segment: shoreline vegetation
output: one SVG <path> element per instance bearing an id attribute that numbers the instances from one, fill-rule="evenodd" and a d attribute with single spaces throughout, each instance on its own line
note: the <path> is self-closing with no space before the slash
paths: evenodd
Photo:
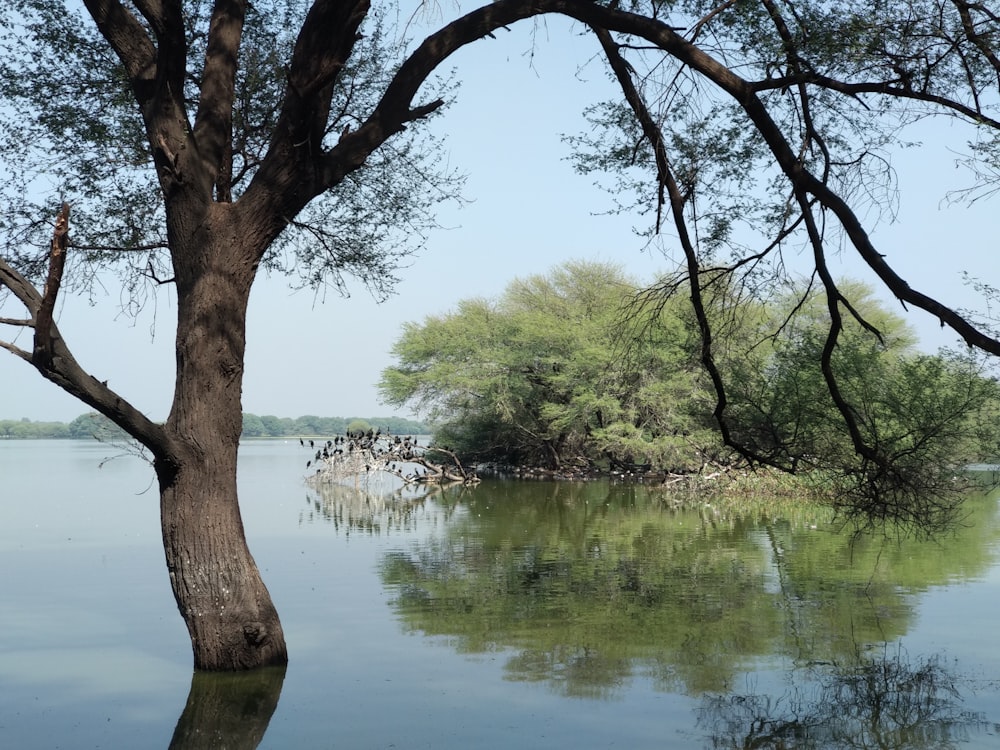
<path id="1" fill-rule="evenodd" d="M 816 471 L 793 475 L 773 468 L 715 464 L 703 465 L 702 470 L 683 473 L 649 471 L 615 471 L 613 467 L 555 471 L 541 467 L 503 465 L 492 461 L 463 467 L 456 453 L 433 442 L 421 446 L 413 436 L 430 436 L 434 430 L 424 422 L 393 417 L 372 419 L 306 416 L 293 419 L 244 414 L 243 440 L 296 439 L 314 457 L 306 466 L 314 471 L 305 479 L 320 495 L 330 485 L 366 484 L 384 471 L 404 481 L 402 485 L 423 487 L 425 492 L 433 494 L 449 487 L 476 485 L 484 478 L 578 483 L 597 480 L 638 485 L 663 494 L 664 507 L 697 509 L 714 519 L 769 516 L 807 518 L 811 528 L 854 525 L 856 531 L 871 530 L 880 525 L 855 517 L 843 503 L 836 482 Z M 94 439 L 108 444 L 129 444 L 128 436 L 100 414 L 82 414 L 70 423 L 0 420 L 0 440 L 63 439 Z M 1000 485 L 1000 476 L 993 465 L 969 465 L 954 470 L 947 516 L 936 528 L 944 531 L 960 518 L 960 510 L 969 492 L 988 492 Z M 379 449 L 378 434 L 384 430 L 384 440 L 393 435 L 396 442 L 412 440 L 413 455 L 396 455 L 395 447 Z M 358 443 L 351 457 L 365 464 L 363 471 L 351 461 L 340 461 L 335 444 Z M 888 523 L 886 528 L 921 533 L 919 525 Z M 363 451 L 365 438 L 371 442 Z"/>

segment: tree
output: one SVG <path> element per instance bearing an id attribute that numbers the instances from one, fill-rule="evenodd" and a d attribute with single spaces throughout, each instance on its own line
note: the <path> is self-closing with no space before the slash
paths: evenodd
<path id="1" fill-rule="evenodd" d="M 407 326 L 392 350 L 399 363 L 384 371 L 380 387 L 386 402 L 399 406 L 409 403 L 428 412 L 431 421 L 438 423 L 435 443 L 453 446 L 466 460 L 489 461 L 569 472 L 602 467 L 620 471 L 653 470 L 697 470 L 718 442 L 699 394 L 706 395 L 700 364 L 676 303 L 670 313 L 662 311 L 652 334 L 632 341 L 621 318 L 639 285 L 614 264 L 568 262 L 546 275 L 513 280 L 498 301 L 464 300 L 454 312 Z"/>
<path id="2" fill-rule="evenodd" d="M 279 437 L 285 434 L 283 420 L 273 415 L 265 415 L 260 417 L 261 422 L 263 426 L 265 434 L 271 437 Z"/>
<path id="3" fill-rule="evenodd" d="M 69 424 L 68 429 L 69 436 L 76 439 L 97 439 L 105 442 L 116 441 L 124 442 L 128 440 L 128 435 L 116 424 L 100 413 L 91 412 L 77 417 Z"/>
<path id="4" fill-rule="evenodd" d="M 980 134 L 976 165 L 988 176 L 996 168 L 1000 125 L 990 114 L 1000 63 L 993 46 L 996 17 L 980 4 L 918 0 L 878 6 L 797 0 L 783 9 L 770 0 L 722 5 L 572 0 L 497 0 L 447 23 L 409 51 L 392 48 L 368 0 L 261 3 L 231 0 L 83 0 L 86 16 L 55 0 L 33 0 L 3 9 L 0 81 L 4 122 L 1 284 L 25 311 L 0 320 L 11 331 L 2 346 L 135 437 L 151 452 L 159 483 L 166 559 L 177 602 L 191 635 L 197 668 L 238 670 L 287 660 L 279 619 L 243 538 L 235 481 L 247 299 L 260 266 L 290 272 L 306 284 L 340 284 L 344 272 L 357 273 L 382 294 L 391 286 L 394 265 L 420 238 L 437 192 L 422 189 L 436 173 L 433 148 L 421 153 L 411 135 L 444 104 L 445 86 L 426 99 L 417 97 L 436 69 L 458 49 L 519 20 L 554 12 L 576 20 L 594 33 L 632 113 L 606 123 L 625 126 L 625 149 L 601 146 L 605 166 L 618 168 L 622 156 L 654 169 L 653 205 L 668 208 L 684 252 L 704 359 L 718 394 L 716 416 L 724 441 L 754 460 L 763 460 L 734 438 L 702 300 L 713 249 L 741 250 L 719 273 L 740 273 L 800 238 L 810 248 L 832 315 L 820 366 L 832 394 L 839 392 L 828 365 L 851 304 L 829 274 L 824 226 L 833 224 L 899 300 L 934 315 L 975 347 L 1000 355 L 1000 343 L 974 317 L 959 314 L 905 283 L 872 244 L 860 217 L 848 204 L 853 186 L 878 166 L 878 149 L 907 122 L 936 112 L 970 124 Z M 127 299 L 139 303 L 160 283 L 172 283 L 177 295 L 176 384 L 167 422 L 158 425 L 76 362 L 53 317 L 67 264 L 66 289 L 73 293 L 104 270 L 119 272 Z M 837 402 L 875 499 L 895 480 L 885 453 L 864 440 L 849 403 Z M 755 219 L 771 236 L 762 248 L 746 250 L 727 235 L 728 226 Z M 756 174 L 776 178 L 769 204 L 738 188 Z M 15 342 L 24 328 L 34 333 L 29 351 Z M 744 196 L 742 205 L 725 204 L 725 197 Z M 45 222 L 59 211 L 54 233 Z"/>
<path id="5" fill-rule="evenodd" d="M 442 101 L 413 106 L 410 100 L 448 49 L 425 52 L 387 82 L 385 60 L 394 58 L 376 16 L 359 32 L 370 10 L 367 2 L 339 3 L 154 2 L 85 1 L 89 19 L 57 2 L 40 0 L 5 9 L 3 89 L 9 138 L 4 147 L 7 194 L 0 282 L 24 307 L 25 315 L 2 323 L 35 332 L 30 352 L 5 339 L 5 347 L 138 439 L 151 453 L 159 482 L 166 558 L 175 597 L 190 634 L 197 669 L 240 669 L 286 662 L 287 650 L 279 619 L 244 540 L 236 493 L 236 457 L 242 422 L 240 403 L 247 297 L 259 266 L 294 270 L 306 283 L 339 285 L 342 272 L 356 272 L 381 295 L 391 286 L 393 267 L 426 225 L 429 192 L 414 186 L 432 180 L 449 189 L 429 150 L 418 154 L 406 126 L 431 114 Z M 78 366 L 52 317 L 69 255 L 73 258 L 64 282 L 75 291 L 103 267 L 115 268 L 136 304 L 158 283 L 173 283 L 177 297 L 177 371 L 174 403 L 165 424 L 153 423 L 107 385 Z M 63 205 L 54 235 L 43 226 L 53 196 L 10 188 L 36 182 L 50 154 L 59 154 L 59 192 L 75 203 L 71 241 L 69 205 Z M 472 39 L 468 30 L 448 43 L 451 50 Z"/>
<path id="6" fill-rule="evenodd" d="M 242 435 L 246 437 L 260 437 L 266 435 L 267 431 L 261 417 L 253 414 L 244 413 L 242 424 Z"/>
<path id="7" fill-rule="evenodd" d="M 949 524 L 963 499 L 955 479 L 962 466 L 997 455 L 997 431 L 989 428 L 1000 402 L 998 383 L 985 372 L 983 359 L 968 352 L 928 355 L 915 350 L 913 336 L 902 320 L 874 301 L 870 290 L 857 283 L 840 282 L 860 315 L 881 333 L 876 338 L 854 319 L 846 320 L 829 364 L 841 398 L 851 405 L 853 417 L 865 442 L 880 449 L 892 471 L 905 475 L 893 483 L 901 493 L 893 502 L 886 494 L 875 504 L 865 490 L 870 477 L 857 463 L 851 437 L 841 428 L 841 414 L 825 383 L 814 375 L 815 363 L 820 361 L 830 323 L 827 308 L 816 292 L 793 290 L 784 300 L 753 316 L 753 328 L 745 327 L 735 341 L 720 341 L 718 362 L 729 382 L 735 439 L 773 464 L 787 464 L 797 471 L 818 472 L 834 491 L 835 503 L 847 518 L 859 524 L 879 524 L 891 517 L 913 528 L 940 529 Z"/>
<path id="8" fill-rule="evenodd" d="M 382 396 L 399 407 L 409 403 L 426 410 L 439 425 L 435 441 L 455 446 L 465 459 L 545 467 L 564 472 L 601 466 L 615 471 L 688 473 L 745 463 L 739 453 L 723 449 L 712 426 L 712 386 L 701 364 L 688 310 L 678 297 L 651 307 L 639 285 L 608 264 L 569 262 L 546 275 L 514 280 L 497 301 L 466 300 L 454 312 L 406 326 L 393 351 L 399 363 L 383 372 Z M 886 451 L 895 466 L 932 493 L 895 511 L 902 520 L 944 524 L 962 498 L 953 477 L 960 466 L 997 454 L 997 437 L 983 434 L 1000 405 L 997 382 L 983 375 L 981 363 L 971 356 L 920 354 L 913 349 L 914 337 L 902 320 L 877 303 L 864 286 L 847 280 L 840 285 L 850 293 L 857 310 L 883 333 L 875 340 L 856 322 L 848 320 L 830 365 L 866 439 Z M 837 406 L 815 371 L 829 323 L 827 308 L 813 290 L 796 288 L 768 305 L 748 299 L 713 305 L 712 322 L 726 332 L 716 340 L 716 363 L 729 384 L 735 439 L 774 465 L 783 462 L 823 483 L 849 519 L 880 522 L 879 508 L 866 508 L 851 441 L 842 428 Z"/>
<path id="9" fill-rule="evenodd" d="M 685 4 L 684 27 L 666 28 L 654 11 L 677 9 L 655 4 L 649 20 L 661 24 L 656 32 L 625 24 L 651 46 L 624 44 L 611 35 L 627 29 L 602 19 L 591 24 L 627 102 L 611 102 L 591 110 L 592 133 L 576 139 L 581 172 L 612 171 L 618 201 L 637 195 L 636 203 L 655 213 L 651 231 L 657 232 L 669 220 L 682 250 L 688 285 L 669 283 L 650 291 L 665 297 L 684 289 L 691 303 L 702 342 L 701 355 L 716 392 L 715 418 L 725 444 L 753 462 L 795 471 L 795 462 L 756 451 L 741 435 L 738 413 L 732 406 L 733 381 L 720 365 L 716 341 L 729 316 L 710 315 L 719 288 L 740 292 L 731 299 L 773 297 L 788 279 L 788 251 L 807 252 L 828 312 L 817 368 L 853 450 L 851 509 L 880 520 L 900 520 L 934 530 L 953 517 L 947 491 L 926 472 L 910 474 L 892 445 L 867 432 L 833 365 L 848 320 L 853 320 L 877 342 L 882 332 L 863 316 L 831 272 L 830 259 L 842 243 L 851 248 L 896 299 L 933 316 L 971 347 L 996 357 L 1000 348 L 990 316 L 949 308 L 902 278 L 872 242 L 869 230 L 892 205 L 893 173 L 887 150 L 915 122 L 936 115 L 968 126 L 968 163 L 979 181 L 966 194 L 972 201 L 996 191 L 999 123 L 995 116 L 1000 63 L 994 47 L 998 16 L 988 8 L 959 0 L 862 5 L 763 1 L 746 5 Z"/>

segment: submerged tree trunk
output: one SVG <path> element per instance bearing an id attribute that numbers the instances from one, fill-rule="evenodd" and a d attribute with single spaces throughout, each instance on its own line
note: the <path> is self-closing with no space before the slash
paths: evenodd
<path id="1" fill-rule="evenodd" d="M 165 427 L 168 445 L 167 455 L 157 455 L 156 468 L 160 488 L 162 532 L 167 566 L 173 592 L 191 638 L 196 670 L 239 670 L 287 663 L 287 649 L 278 615 L 247 546 L 237 495 L 237 458 L 242 422 L 241 391 L 242 387 L 246 310 L 255 264 L 246 262 L 245 237 L 238 231 L 226 231 L 227 222 L 208 222 L 202 225 L 211 229 L 196 239 L 205 251 L 185 256 L 201 259 L 188 268 L 176 267 L 178 296 L 177 375 L 173 406 Z"/>
<path id="2" fill-rule="evenodd" d="M 175 470 L 160 470 L 162 532 L 168 573 L 175 598 L 190 635 L 196 670 L 239 670 L 287 663 L 287 652 L 283 632 L 277 613 L 246 543 L 235 487 L 235 453 L 233 449 L 231 459 L 221 463 L 215 455 L 209 464 L 193 458 Z"/>

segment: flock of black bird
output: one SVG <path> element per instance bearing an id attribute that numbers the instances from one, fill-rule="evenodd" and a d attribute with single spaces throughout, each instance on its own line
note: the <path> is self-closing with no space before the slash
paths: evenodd
<path id="1" fill-rule="evenodd" d="M 383 433 L 381 428 L 364 430 L 349 431 L 342 436 L 337 436 L 331 440 L 320 441 L 318 449 L 316 440 L 299 438 L 300 445 L 315 450 L 315 456 L 306 463 L 307 468 L 320 461 L 328 461 L 342 455 L 358 452 L 367 452 L 374 461 L 382 461 L 388 468 L 393 461 L 408 461 L 418 457 L 420 447 L 416 437 L 392 435 L 387 430 Z M 390 469 L 395 472 L 397 466 L 393 462 Z M 372 467 L 366 463 L 366 471 Z"/>

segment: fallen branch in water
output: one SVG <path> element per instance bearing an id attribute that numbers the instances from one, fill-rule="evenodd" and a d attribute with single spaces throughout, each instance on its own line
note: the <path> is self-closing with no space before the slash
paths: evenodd
<path id="1" fill-rule="evenodd" d="M 314 483 L 339 483 L 370 484 L 388 476 L 396 477 L 407 485 L 477 484 L 479 479 L 475 472 L 465 469 L 455 454 L 448 449 L 420 444 L 418 438 L 411 436 L 396 436 L 386 432 L 367 430 L 347 433 L 324 442 L 299 440 L 301 444 L 316 452 L 305 467 L 315 469 L 309 480 Z M 450 461 L 431 460 L 439 455 L 447 457 Z"/>

